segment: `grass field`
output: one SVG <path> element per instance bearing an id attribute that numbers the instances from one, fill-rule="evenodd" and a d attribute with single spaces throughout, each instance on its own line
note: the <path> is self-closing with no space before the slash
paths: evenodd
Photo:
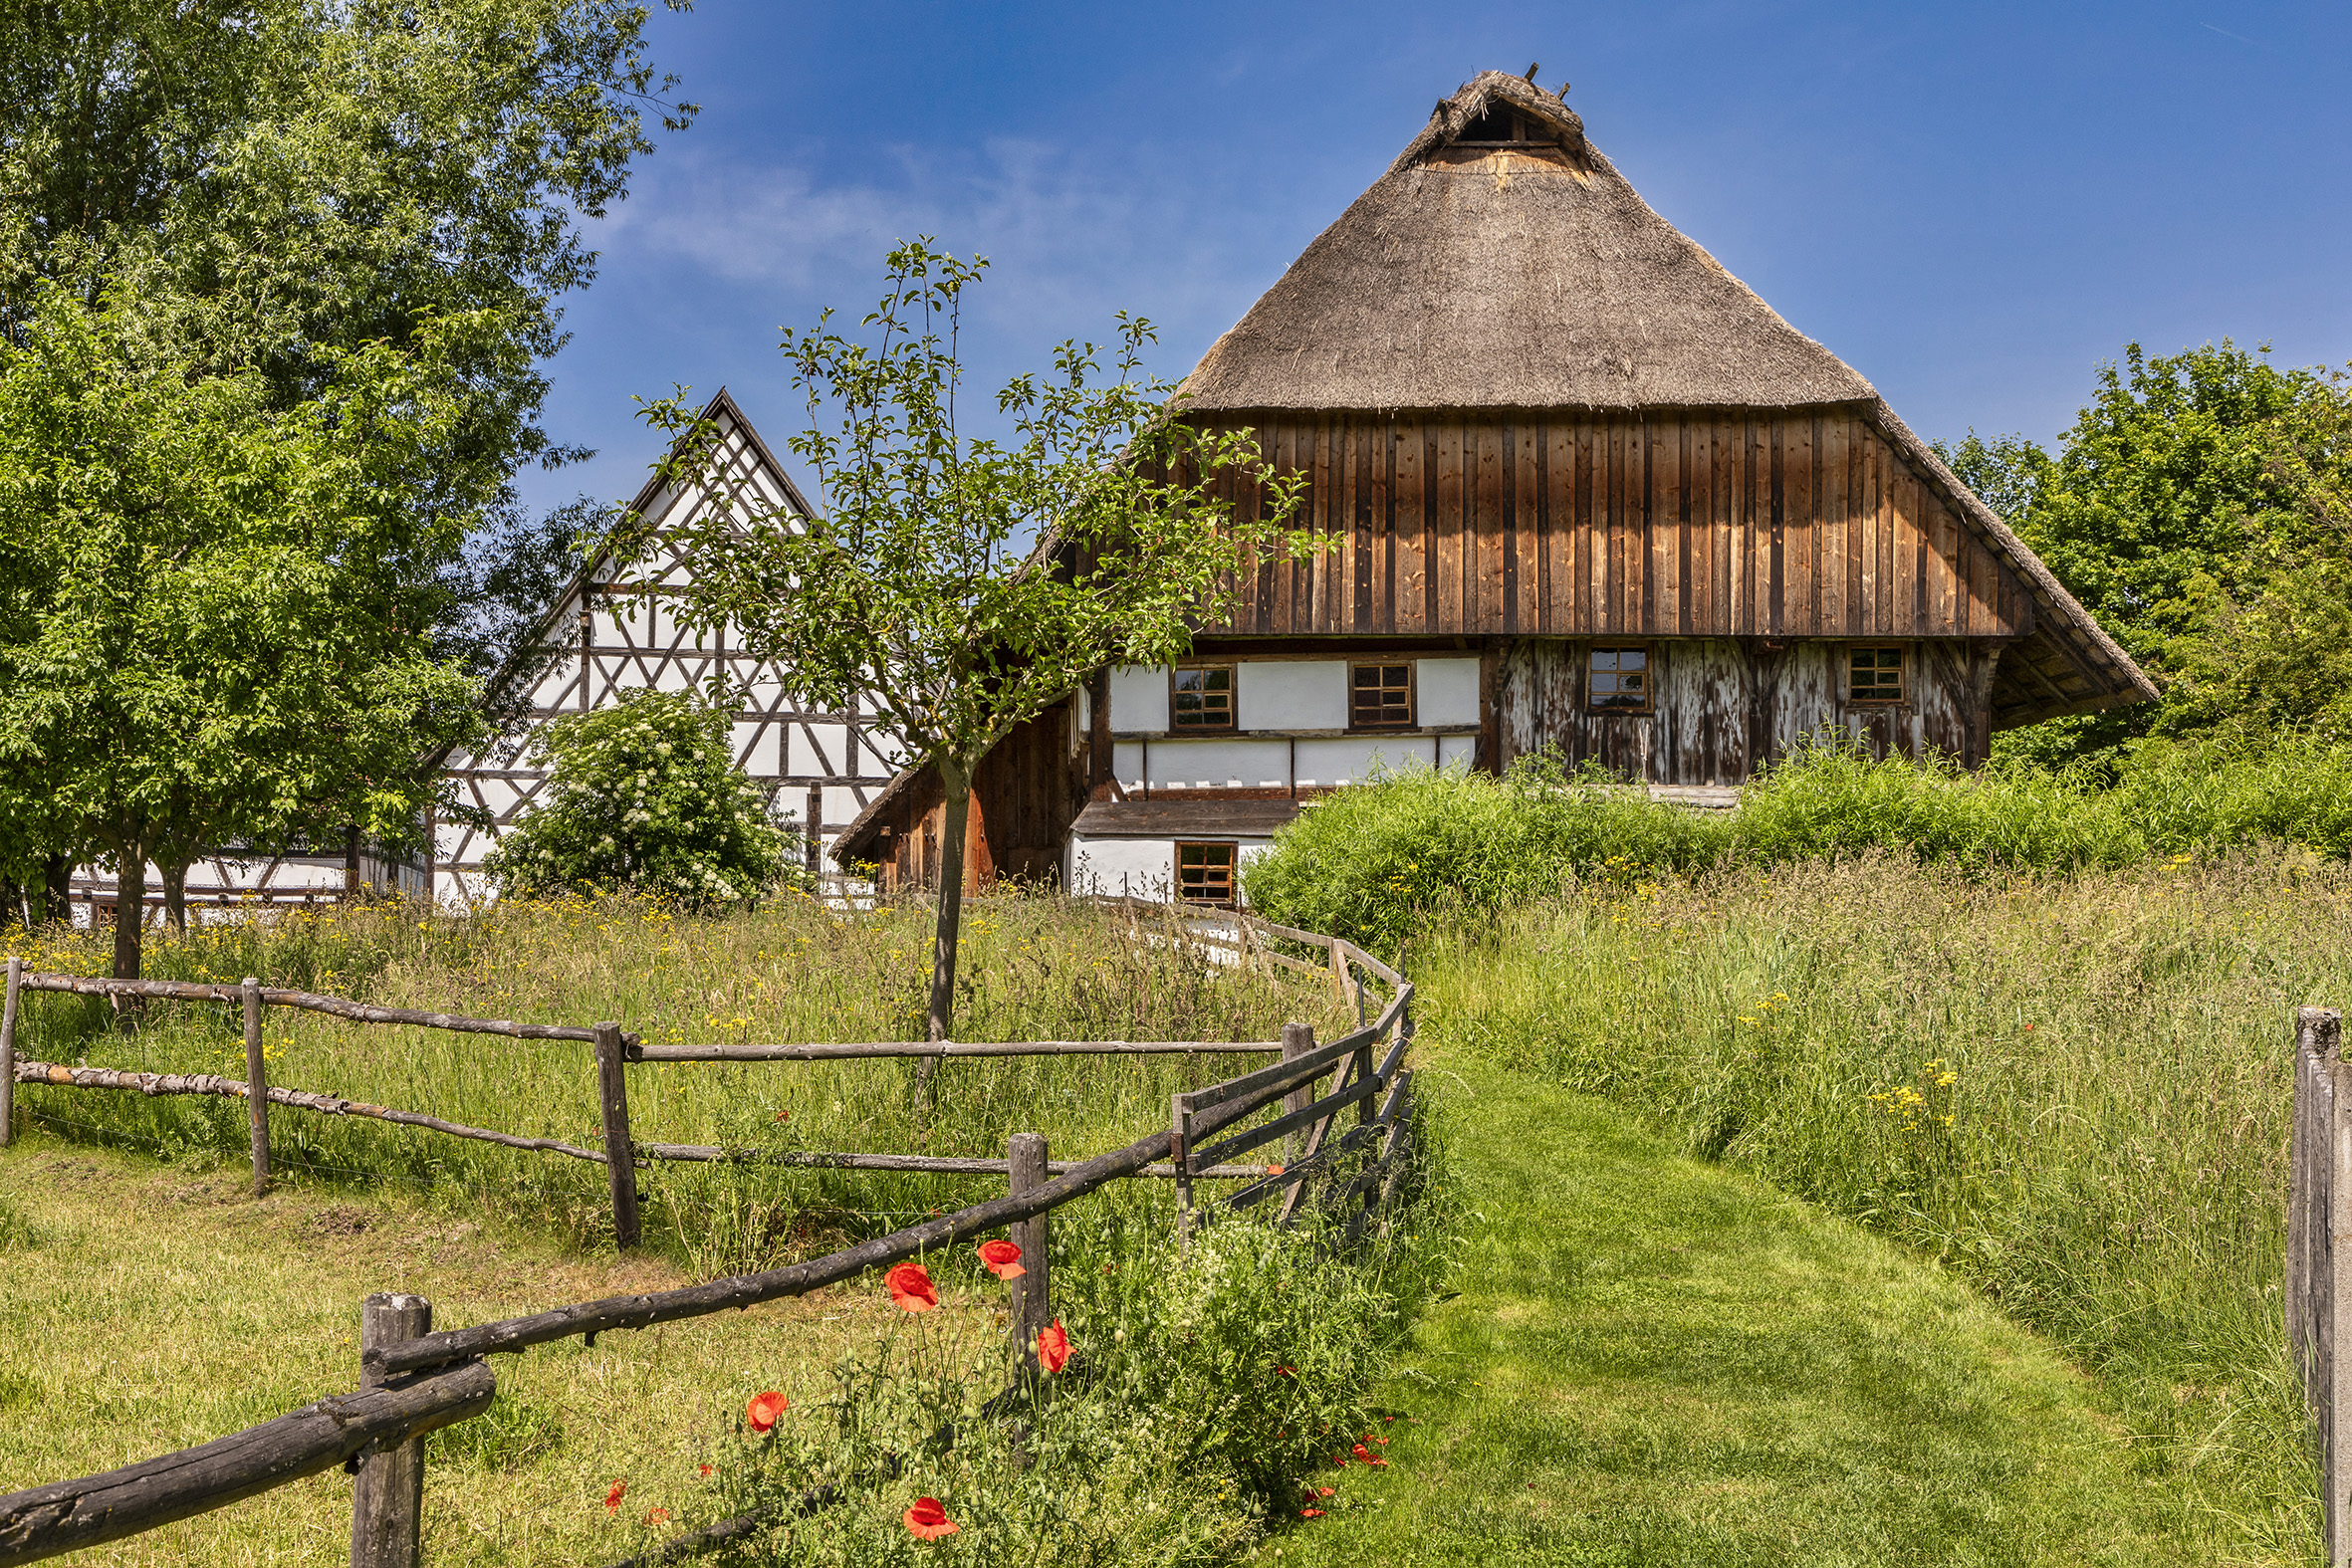
<path id="1" fill-rule="evenodd" d="M 1448 1081 L 1447 1106 L 1479 1153 L 1461 1161 L 1467 1222 L 1448 1298 L 1430 1308 L 1372 1427 L 1387 1467 L 1332 1467 L 1321 1519 L 1299 1519 L 1253 1554 L 1261 1568 L 1423 1563 L 1499 1568 L 1947 1568 L 1951 1565 L 2189 1565 L 2239 1561 L 2163 1474 L 2147 1469 L 2086 1377 L 1948 1273 L 1750 1177 L 1682 1155 L 1619 1108 L 1483 1059 L 1440 1036 L 1424 1070 Z"/>
<path id="2" fill-rule="evenodd" d="M 1394 1234 L 1327 1258 L 1312 1235 L 1220 1224 L 1177 1268 L 1170 1183 L 1118 1183 L 1056 1214 L 1054 1302 L 1085 1373 L 1014 1430 L 977 1412 L 1011 1378 L 998 1285 L 963 1247 L 929 1260 L 948 1309 L 909 1319 L 871 1278 L 803 1301 L 499 1359 L 501 1399 L 490 1415 L 435 1438 L 427 1537 L 445 1560 L 547 1565 L 608 1561 L 774 1494 L 843 1479 L 850 1499 L 796 1532 L 799 1558 L 844 1564 L 899 1561 L 910 1541 L 897 1516 L 919 1491 L 949 1499 L 969 1529 L 924 1560 L 1182 1564 L 1229 1560 L 1291 1496 L 1326 1426 L 1352 1424 L 1438 1263 L 1434 1238 Z M 588 1164 L 283 1109 L 272 1120 L 278 1185 L 258 1202 L 246 1190 L 242 1104 L 28 1086 L 19 1099 L 20 1140 L 0 1168 L 0 1491 L 197 1444 L 353 1384 L 357 1302 L 375 1288 L 423 1292 L 446 1327 L 804 1256 L 1004 1191 L 1002 1181 L 691 1165 L 647 1172 L 650 1254 L 612 1259 L 602 1171 Z M 152 972 L 214 981 L 243 974 L 379 1001 L 558 1022 L 616 1017 L 658 1039 L 900 1038 L 919 1022 L 922 910 L 838 919 L 805 903 L 722 921 L 685 921 L 626 904 L 558 903 L 462 920 L 380 908 L 206 931 L 160 946 Z M 1061 1157 L 1096 1153 L 1166 1124 L 1168 1093 L 1266 1060 L 1220 1055 L 948 1062 L 925 1113 L 905 1062 L 653 1066 L 630 1069 L 639 1138 L 751 1146 L 1001 1154 L 1010 1131 L 1044 1131 Z M 1051 899 L 1005 897 L 969 911 L 963 1037 L 1271 1038 L 1290 1017 L 1335 1025 L 1329 983 L 1237 973 L 1124 918 Z M 356 1025 L 281 1010 L 267 1030 L 273 1079 L 500 1128 L 595 1143 L 594 1068 L 582 1046 Z M 350 1483 L 329 1474 L 80 1561 L 315 1563 L 345 1550 Z M 25 1013 L 24 1054 L 125 1067 L 235 1071 L 242 1035 L 224 1008 L 160 1005 L 129 1034 L 96 1002 L 39 996 Z M 799 1414 L 771 1442 L 747 1443 L 735 1417 L 760 1388 L 787 1390 Z M 92 972 L 104 957 L 88 939 L 64 936 L 32 953 L 40 966 Z M 963 1436 L 943 1450 L 920 1441 L 950 1421 Z"/>
<path id="3" fill-rule="evenodd" d="M 288 916 L 272 927 L 207 927 L 151 947 L 151 977 L 236 981 L 242 975 L 383 1003 L 534 1021 L 584 1024 L 611 1017 L 655 1040 L 864 1040 L 920 1037 L 930 915 L 910 905 L 843 920 L 805 900 L 730 919 L 691 920 L 635 903 L 565 901 L 500 906 L 463 919 L 391 907 Z M 1169 1095 L 1263 1063 L 1265 1056 L 1026 1058 L 948 1062 L 934 1080 L 932 1113 L 920 1113 L 912 1061 L 651 1064 L 629 1068 L 632 1134 L 641 1141 L 763 1148 L 997 1156 L 1013 1131 L 1045 1133 L 1058 1158 L 1102 1153 L 1166 1123 Z M 1339 1021 L 1327 983 L 1237 973 L 1167 941 L 1136 940 L 1125 916 L 1060 900 L 1005 896 L 966 913 L 959 1038 L 1275 1039 L 1287 1018 L 1328 1029 Z M 594 1064 L 588 1046 L 355 1023 L 273 1008 L 265 1042 L 272 1082 L 431 1114 L 462 1124 L 600 1147 Z M 998 1191 L 980 1180 L 673 1163 L 642 1176 L 648 1242 L 706 1275 L 740 1270 L 815 1252 Z M 561 1156 L 511 1151 L 384 1124 L 282 1110 L 272 1116 L 273 1161 L 325 1184 L 410 1187 L 462 1217 L 539 1225 L 588 1250 L 608 1243 L 609 1204 L 601 1168 Z M 243 1072 L 242 1026 L 231 1008 L 161 1004 L 141 1030 L 118 1033 L 98 1000 L 29 995 L 18 1050 L 27 1057 L 147 1071 Z M 18 1104 L 36 1124 L 200 1166 L 246 1158 L 243 1103 L 26 1086 Z M 103 940 L 89 937 L 29 943 L 37 967 L 103 973 Z"/>
<path id="4" fill-rule="evenodd" d="M 1726 1163 L 1891 1237 L 1978 1290 L 2090 1373 L 2097 1405 L 2127 1445 L 2132 1472 L 2167 1488 L 2215 1562 L 2307 1562 L 2314 1551 L 2315 1490 L 2305 1419 L 2280 1332 L 2290 1046 L 2295 1008 L 2352 1002 L 2352 871 L 2301 851 L 2252 851 L 2042 880 L 1928 868 L 1885 856 L 1577 892 L 1412 945 L 1406 957 L 1428 1003 L 1428 1032 L 1486 1060 L 1608 1097 L 1632 1109 L 1686 1152 Z"/>

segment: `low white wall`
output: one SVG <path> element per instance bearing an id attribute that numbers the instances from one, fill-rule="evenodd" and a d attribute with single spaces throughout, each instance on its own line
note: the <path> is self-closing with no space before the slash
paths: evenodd
<path id="1" fill-rule="evenodd" d="M 1123 895 L 1162 900 L 1173 895 L 1175 879 L 1174 839 L 1096 838 L 1072 836 L 1064 872 L 1064 883 L 1073 893 Z M 1237 838 L 1237 867 L 1269 849 L 1272 840 L 1262 837 Z"/>

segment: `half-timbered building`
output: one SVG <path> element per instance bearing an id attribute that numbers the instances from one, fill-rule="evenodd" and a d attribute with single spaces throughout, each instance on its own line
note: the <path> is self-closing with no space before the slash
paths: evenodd
<path id="1" fill-rule="evenodd" d="M 684 565 L 663 544 L 721 500 L 739 517 L 773 519 L 779 527 L 811 514 L 809 504 L 734 399 L 723 387 L 701 412 L 712 436 L 707 457 L 674 475 L 659 466 L 627 508 L 651 534 L 649 555 L 629 567 L 602 554 L 590 560 L 545 614 L 526 665 L 500 678 L 531 681 L 525 724 L 480 754 L 455 756 L 446 764 L 463 799 L 489 820 L 487 828 L 449 821 L 434 824 L 433 893 L 443 903 L 473 904 L 487 895 L 483 858 L 501 832 L 529 810 L 549 780 L 530 745 L 540 727 L 558 716 L 609 706 L 630 690 L 709 691 L 715 680 L 736 698 L 731 735 L 737 766 L 765 789 L 771 807 L 795 818 L 811 869 L 823 867 L 825 849 L 895 775 L 899 755 L 894 736 L 876 727 L 871 710 L 823 711 L 809 709 L 777 668 L 748 654 L 728 626 L 703 634 L 681 623 L 669 602 L 686 581 Z"/>
<path id="2" fill-rule="evenodd" d="M 1185 383 L 1186 418 L 1254 432 L 1267 457 L 1309 480 L 1301 523 L 1329 546 L 1315 559 L 1260 563 L 1229 620 L 1200 628 L 1193 657 L 1173 669 L 1110 669 L 999 746 L 979 771 L 966 864 L 975 883 L 1010 872 L 1226 901 L 1237 864 L 1314 794 L 1409 761 L 1499 770 L 1539 746 L 1603 765 L 1662 793 L 1713 804 L 1814 735 L 1844 734 L 1877 755 L 1982 763 L 1996 730 L 2153 697 L 2149 681 L 2027 549 L 1895 414 L 1862 376 L 1793 327 L 1641 199 L 1557 96 L 1490 72 L 1444 101 L 1392 165 L 1210 349 Z M 839 846 L 896 885 L 934 879 L 940 814 L 935 782 L 909 774 L 860 815 Z M 1261 503 L 1247 483 L 1229 496 L 1245 516 Z"/>

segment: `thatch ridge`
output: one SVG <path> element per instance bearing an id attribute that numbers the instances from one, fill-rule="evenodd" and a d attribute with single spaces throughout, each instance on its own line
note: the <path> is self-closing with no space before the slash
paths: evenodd
<path id="1" fill-rule="evenodd" d="M 1277 409 L 1769 407 L 1877 400 L 1871 384 L 1819 343 L 1797 332 L 1709 254 L 1652 210 L 1588 140 L 1575 112 L 1522 78 L 1484 72 L 1443 103 L 1386 173 L 1322 233 L 1239 323 L 1215 342 L 1184 384 L 1188 410 Z M 1550 131 L 1550 138 L 1495 147 L 1457 146 L 1458 137 L 1499 100 Z"/>

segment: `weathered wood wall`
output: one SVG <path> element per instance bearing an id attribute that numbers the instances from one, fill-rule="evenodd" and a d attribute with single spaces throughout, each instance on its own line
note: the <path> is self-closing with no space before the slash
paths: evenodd
<path id="1" fill-rule="evenodd" d="M 1557 745 L 1572 764 L 1594 759 L 1625 777 L 1666 784 L 1740 784 L 1757 769 L 1784 758 L 1808 737 L 1828 731 L 1854 736 L 1876 757 L 1945 755 L 1973 768 L 1985 760 L 1991 739 L 1987 700 L 2000 647 L 1952 639 L 1907 640 L 1908 701 L 1898 705 L 1858 705 L 1845 702 L 1843 643 L 1808 641 L 1771 646 L 1727 638 L 1659 639 L 1648 642 L 1653 695 L 1650 714 L 1587 712 L 1585 688 L 1588 641 L 1527 637 L 1505 645 L 1497 661 L 1494 694 L 1500 721 L 1499 767 L 1545 745 Z"/>
<path id="2" fill-rule="evenodd" d="M 1085 803 L 1088 784 L 1086 737 L 1075 730 L 1070 702 L 1062 702 L 1013 731 L 987 755 L 976 775 L 966 833 L 965 889 L 973 892 L 1008 877 L 1036 881 L 1058 873 L 1068 827 Z M 939 837 L 944 821 L 944 804 L 935 776 L 927 773 L 886 811 L 891 831 L 876 844 L 877 882 L 886 891 L 936 884 L 941 864 Z"/>
<path id="3" fill-rule="evenodd" d="M 1263 452 L 1280 468 L 1309 475 L 1311 491 L 1297 522 L 1338 545 L 1312 562 L 1265 562 L 1246 583 L 1230 631 L 1258 635 L 1382 634 L 1852 637 L 2018 637 L 2034 628 L 2029 591 L 1855 408 L 1779 412 L 1699 411 L 1587 417 L 1444 413 L 1217 415 L 1218 425 L 1256 429 Z M 1227 490 L 1245 517 L 1261 504 L 1254 484 Z"/>

